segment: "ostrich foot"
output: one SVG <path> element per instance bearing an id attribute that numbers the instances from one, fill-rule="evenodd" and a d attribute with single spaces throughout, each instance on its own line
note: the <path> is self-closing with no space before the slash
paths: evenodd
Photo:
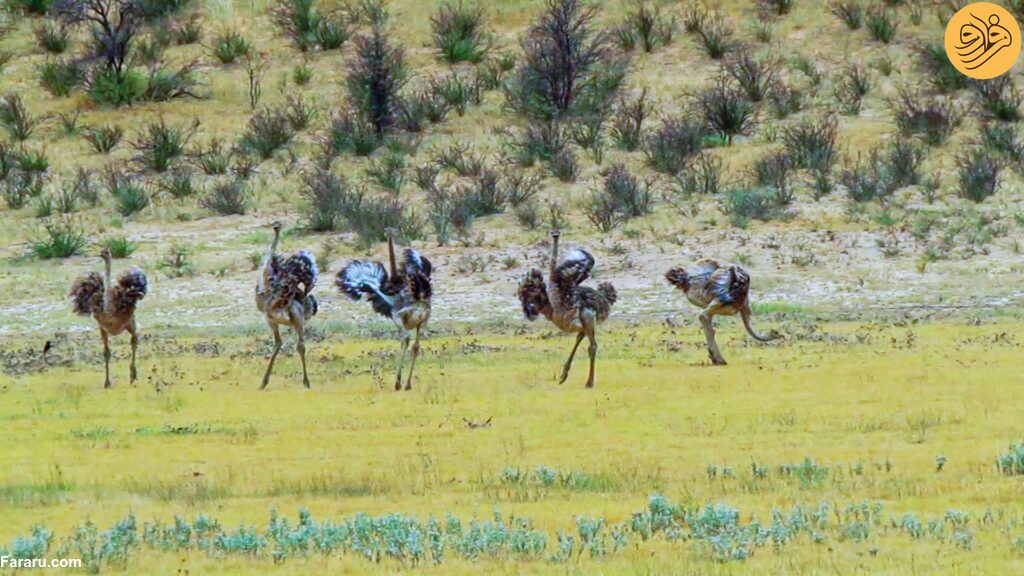
<path id="1" fill-rule="evenodd" d="M 109 379 L 107 379 L 104 384 L 104 388 L 106 389 L 110 389 L 112 387 L 111 382 Z"/>
<path id="2" fill-rule="evenodd" d="M 130 369 L 130 383 L 133 384 L 136 382 L 137 378 L 137 371 L 135 366 L 131 366 Z"/>

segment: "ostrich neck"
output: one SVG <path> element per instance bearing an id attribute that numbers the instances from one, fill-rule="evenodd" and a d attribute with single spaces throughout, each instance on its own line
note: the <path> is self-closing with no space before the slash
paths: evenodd
<path id="1" fill-rule="evenodd" d="M 104 260 L 105 264 L 105 277 L 106 287 L 109 291 L 112 287 L 112 282 L 111 278 L 112 274 L 111 269 L 111 263 L 109 257 Z"/>
<path id="2" fill-rule="evenodd" d="M 268 259 L 272 257 L 275 253 L 279 242 L 280 233 L 277 229 L 274 232 L 274 237 L 268 252 Z"/>
<path id="3" fill-rule="evenodd" d="M 551 309 L 549 319 L 553 316 L 557 317 L 562 315 L 564 307 L 562 305 L 563 296 L 560 292 L 559 284 L 557 280 L 557 270 L 559 254 L 559 239 L 557 236 L 552 238 L 552 243 L 548 286 L 547 287 Z"/>
<path id="4" fill-rule="evenodd" d="M 388 246 L 389 258 L 390 270 L 391 278 L 397 278 L 397 265 L 393 238 L 390 234 L 388 237 Z"/>

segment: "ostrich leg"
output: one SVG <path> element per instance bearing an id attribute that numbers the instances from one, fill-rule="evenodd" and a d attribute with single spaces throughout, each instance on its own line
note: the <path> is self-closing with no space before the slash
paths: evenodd
<path id="1" fill-rule="evenodd" d="M 415 366 L 420 350 L 420 329 L 418 326 L 415 331 L 415 337 L 412 346 L 412 351 L 410 367 L 405 387 L 405 390 L 411 390 L 411 383 Z"/>
<path id="2" fill-rule="evenodd" d="M 700 315 L 699 318 L 704 331 L 711 360 L 713 365 L 726 365 L 726 362 L 717 345 L 715 337 L 715 332 L 713 324 L 713 319 L 722 305 L 715 299 Z"/>
<path id="3" fill-rule="evenodd" d="M 105 364 L 105 379 L 104 388 L 107 389 L 111 388 L 110 373 L 109 367 L 111 354 L 109 346 L 109 337 L 106 331 L 101 328 L 101 334 L 104 350 L 103 352 Z"/>
<path id="4" fill-rule="evenodd" d="M 272 329 L 275 341 L 275 346 L 262 382 L 260 389 L 261 390 L 265 389 L 269 383 L 270 376 L 277 356 L 282 346 L 282 340 L 279 328 L 276 324 L 271 324 L 271 329 Z"/>
<path id="5" fill-rule="evenodd" d="M 593 388 L 595 384 L 595 371 L 596 357 L 598 349 L 598 345 L 596 339 L 596 335 L 592 326 L 587 334 L 590 343 L 588 347 L 588 353 L 590 361 L 589 375 L 585 388 Z"/>
<path id="6" fill-rule="evenodd" d="M 567 379 L 576 353 L 582 341 L 585 337 L 585 333 L 581 332 L 577 334 L 577 336 L 575 344 L 571 351 L 570 355 L 564 365 L 562 373 L 558 384 L 563 384 Z"/>
<path id="7" fill-rule="evenodd" d="M 300 356 L 303 370 L 303 381 L 304 387 L 308 389 L 311 387 L 307 372 L 306 352 L 304 340 L 304 327 L 302 321 L 293 322 L 292 326 L 297 338 L 297 350 Z"/>
<path id="8" fill-rule="evenodd" d="M 407 331 L 403 331 L 401 339 L 401 349 L 397 364 L 397 368 L 395 388 L 396 392 L 402 390 L 402 375 L 406 353 L 409 346 L 411 337 Z"/>
<path id="9" fill-rule="evenodd" d="M 130 381 L 133 385 L 137 379 L 137 373 L 136 358 L 138 342 L 137 327 L 133 317 L 128 329 L 131 337 L 130 341 L 131 347 Z"/>

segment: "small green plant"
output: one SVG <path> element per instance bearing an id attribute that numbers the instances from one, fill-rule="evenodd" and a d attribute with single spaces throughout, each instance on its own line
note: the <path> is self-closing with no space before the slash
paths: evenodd
<path id="1" fill-rule="evenodd" d="M 170 278 L 178 278 L 195 275 L 195 266 L 192 260 L 193 248 L 180 243 L 174 243 L 160 259 L 157 263 L 157 268 L 165 273 Z"/>
<path id="2" fill-rule="evenodd" d="M 466 5 L 461 0 L 457 3 L 444 3 L 430 19 L 434 45 L 441 59 L 450 63 L 466 62 L 477 63 L 481 62 L 489 51 L 490 35 L 486 29 L 484 13 L 481 7 L 473 5 Z"/>
<path id="3" fill-rule="evenodd" d="M 239 141 L 240 148 L 244 151 L 255 155 L 264 160 L 272 157 L 276 151 L 290 143 L 295 134 L 292 122 L 287 111 L 281 108 L 266 108 L 255 113 L 251 118 L 248 126 L 248 130 Z"/>
<path id="4" fill-rule="evenodd" d="M 977 148 L 963 153 L 958 157 L 957 162 L 959 169 L 959 192 L 962 197 L 978 203 L 983 201 L 996 193 L 1003 164 L 997 157 L 982 149 Z"/>
<path id="5" fill-rule="evenodd" d="M 234 63 L 251 52 L 252 47 L 249 41 L 238 32 L 232 29 L 228 29 L 221 32 L 215 37 L 213 45 L 210 49 L 213 56 L 221 63 L 227 65 Z"/>
<path id="6" fill-rule="evenodd" d="M 106 190 L 113 198 L 117 212 L 125 218 L 136 214 L 150 205 L 150 195 L 146 187 L 135 179 L 128 175 L 117 171 L 112 165 L 104 174 Z"/>
<path id="7" fill-rule="evenodd" d="M 865 19 L 865 26 L 874 40 L 887 44 L 891 42 L 895 36 L 898 28 L 898 23 L 894 12 L 882 6 L 873 6 L 867 12 Z"/>
<path id="8" fill-rule="evenodd" d="M 214 183 L 210 190 L 200 201 L 201 206 L 219 215 L 243 215 L 247 212 L 250 202 L 249 185 L 243 180 L 234 179 L 226 181 L 221 181 Z"/>
<path id="9" fill-rule="evenodd" d="M 85 129 L 82 134 L 82 137 L 97 154 L 108 154 L 120 143 L 124 134 L 123 128 L 116 126 L 98 126 Z"/>
<path id="10" fill-rule="evenodd" d="M 68 97 L 74 89 L 82 84 L 85 78 L 85 71 L 81 65 L 72 59 L 64 60 L 50 60 L 38 67 L 39 84 L 52 95 L 58 97 Z"/>
<path id="11" fill-rule="evenodd" d="M 69 217 L 53 218 L 43 223 L 30 241 L 31 252 L 39 259 L 67 258 L 80 255 L 88 244 L 88 240 L 83 230 Z"/>
<path id="12" fill-rule="evenodd" d="M 126 236 L 112 236 L 104 239 L 101 243 L 105 248 L 109 250 L 112 257 L 118 259 L 128 258 L 137 250 L 137 244 L 131 241 Z"/>
<path id="13" fill-rule="evenodd" d="M 25 107 L 20 96 L 16 94 L 8 94 L 0 97 L 0 126 L 4 127 L 11 138 L 17 141 L 26 141 L 43 122 L 45 118 L 32 116 Z"/>
<path id="14" fill-rule="evenodd" d="M 166 172 L 171 166 L 172 162 L 182 156 L 188 143 L 199 128 L 198 118 L 188 127 L 173 126 L 168 124 L 162 116 L 158 121 L 149 123 L 132 144 L 136 151 L 135 161 L 148 169 L 158 173 Z"/>

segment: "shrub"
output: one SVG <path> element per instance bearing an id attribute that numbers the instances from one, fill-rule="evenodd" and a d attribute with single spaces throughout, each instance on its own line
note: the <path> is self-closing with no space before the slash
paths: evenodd
<path id="1" fill-rule="evenodd" d="M 368 167 L 366 171 L 367 176 L 383 188 L 397 194 L 400 190 L 405 181 L 406 175 L 406 164 L 404 155 L 393 153 L 388 153 L 383 155 Z"/>
<path id="2" fill-rule="evenodd" d="M 998 469 L 1003 475 L 1024 475 L 1024 444 L 1011 443 L 1008 452 L 999 454 L 996 461 Z"/>
<path id="3" fill-rule="evenodd" d="M 186 97 L 201 98 L 194 91 L 199 83 L 195 76 L 195 71 L 198 66 L 198 62 L 194 61 L 184 65 L 177 70 L 173 71 L 155 66 L 150 68 L 149 76 L 143 98 L 155 102 L 164 102 Z"/>
<path id="4" fill-rule="evenodd" d="M 106 154 L 112 151 L 122 140 L 124 133 L 122 129 L 118 126 L 99 126 L 87 128 L 83 131 L 82 137 L 97 154 Z"/>
<path id="5" fill-rule="evenodd" d="M 248 184 L 244 180 L 236 179 L 215 182 L 211 188 L 200 202 L 201 206 L 219 215 L 244 215 L 248 209 L 250 196 Z"/>
<path id="6" fill-rule="evenodd" d="M 851 30 L 857 30 L 862 26 L 863 18 L 863 8 L 858 0 L 834 0 L 830 5 L 831 12 L 844 24 Z"/>
<path id="7" fill-rule="evenodd" d="M 874 6 L 868 10 L 865 20 L 865 25 L 871 36 L 875 40 L 886 44 L 890 43 L 895 36 L 898 26 L 894 13 L 890 10 L 880 6 Z"/>
<path id="8" fill-rule="evenodd" d="M 531 166 L 538 161 L 549 161 L 557 155 L 564 151 L 568 144 L 569 134 L 562 124 L 555 121 L 536 120 L 528 123 L 521 132 L 514 133 L 506 130 L 503 146 L 508 154 L 520 165 L 526 167 Z"/>
<path id="9" fill-rule="evenodd" d="M 697 32 L 699 40 L 699 47 L 711 58 L 717 60 L 722 58 L 737 47 L 736 43 L 733 39 L 733 30 L 724 21 L 718 20 L 711 22 L 705 23 Z"/>
<path id="10" fill-rule="evenodd" d="M 982 126 L 981 139 L 981 144 L 986 148 L 1000 154 L 1011 161 L 1017 161 L 1024 158 L 1024 147 L 1019 140 L 1017 132 L 1012 125 L 1008 125 L 1000 123 L 987 123 Z"/>
<path id="11" fill-rule="evenodd" d="M 137 249 L 137 245 L 124 236 L 112 236 L 103 240 L 101 244 L 110 251 L 111 256 L 116 259 L 122 259 L 127 258 L 133 254 Z"/>
<path id="12" fill-rule="evenodd" d="M 890 178 L 883 159 L 877 151 L 872 151 L 866 162 L 858 162 L 854 165 L 843 170 L 840 176 L 840 181 L 847 191 L 848 196 L 855 202 L 868 202 L 876 200 L 887 200 L 898 187 Z"/>
<path id="13" fill-rule="evenodd" d="M 845 113 L 852 115 L 860 114 L 863 100 L 870 90 L 871 86 L 870 78 L 866 68 L 858 65 L 851 65 L 844 70 L 836 86 L 835 95 Z"/>
<path id="14" fill-rule="evenodd" d="M 460 75 L 454 73 L 441 78 L 435 78 L 431 80 L 430 89 L 435 98 L 440 98 L 449 109 L 455 109 L 460 116 L 464 115 L 469 104 L 479 104 L 482 100 L 482 91 L 479 85 Z"/>
<path id="15" fill-rule="evenodd" d="M 771 190 L 752 188 L 738 188 L 727 192 L 721 206 L 724 213 L 730 217 L 734 225 L 745 228 L 751 220 L 768 221 L 781 218 L 785 215 L 785 211 L 775 203 L 776 193 Z"/>
<path id="16" fill-rule="evenodd" d="M 485 20 L 482 8 L 475 6 L 466 6 L 460 1 L 456 3 L 444 3 L 430 19 L 434 45 L 442 60 L 450 63 L 465 62 L 479 63 L 484 59 L 489 48 L 490 37 L 485 28 Z"/>
<path id="17" fill-rule="evenodd" d="M 104 176 L 106 190 L 113 198 L 117 212 L 123 216 L 128 217 L 138 213 L 150 204 L 150 196 L 148 190 L 142 185 L 129 175 L 119 172 L 112 166 L 105 171 Z"/>
<path id="18" fill-rule="evenodd" d="M 77 87 L 82 84 L 85 78 L 85 72 L 79 63 L 72 60 L 51 60 L 39 66 L 38 70 L 40 85 L 51 94 L 58 97 L 66 97 Z"/>
<path id="19" fill-rule="evenodd" d="M 239 59 L 249 54 L 252 49 L 250 42 L 235 30 L 228 29 L 221 32 L 215 37 L 214 42 L 210 50 L 212 55 L 223 64 L 233 64 Z"/>
<path id="20" fill-rule="evenodd" d="M 548 162 L 546 167 L 548 172 L 553 176 L 564 182 L 575 182 L 579 175 L 580 170 L 576 156 L 571 150 L 564 150 L 551 158 Z"/>
<path id="21" fill-rule="evenodd" d="M 7 94 L 0 98 L 0 123 L 6 130 L 12 139 L 19 141 L 26 141 L 45 119 L 41 117 L 34 117 L 26 109 L 19 95 L 15 94 Z"/>
<path id="22" fill-rule="evenodd" d="M 975 81 L 971 83 L 981 107 L 983 115 L 989 119 L 1007 122 L 1017 122 L 1021 118 L 1020 107 L 1024 99 L 1024 95 L 1018 90 L 1009 76 L 1005 75 L 988 80 Z"/>
<path id="23" fill-rule="evenodd" d="M 722 161 L 718 158 L 705 153 L 700 153 L 681 171 L 677 174 L 673 175 L 670 188 L 672 192 L 684 198 L 690 198 L 694 196 L 713 196 L 718 194 L 722 187 L 723 178 L 722 173 Z"/>
<path id="24" fill-rule="evenodd" d="M 331 159 L 344 152 L 350 152 L 358 156 L 368 156 L 382 144 L 378 139 L 374 126 L 360 115 L 352 112 L 344 112 L 331 117 L 327 131 L 321 141 L 321 154 L 324 158 Z"/>
<path id="25" fill-rule="evenodd" d="M 183 155 L 187 145 L 198 129 L 200 120 L 196 119 L 189 127 L 180 127 L 169 125 L 162 116 L 157 122 L 150 123 L 137 137 L 133 144 L 136 151 L 135 161 L 139 162 L 145 168 L 158 173 L 163 173 L 170 167 L 172 162 Z"/>
<path id="26" fill-rule="evenodd" d="M 926 44 L 919 49 L 919 55 L 922 69 L 927 74 L 928 80 L 936 91 L 943 94 L 950 94 L 967 87 L 970 79 L 955 68 L 949 59 L 942 43 L 935 42 Z"/>
<path id="27" fill-rule="evenodd" d="M 233 150 L 225 146 L 223 140 L 219 139 L 212 139 L 205 148 L 200 149 L 194 156 L 195 163 L 205 175 L 222 175 L 227 173 L 230 167 L 233 154 Z"/>
<path id="28" fill-rule="evenodd" d="M 61 54 L 65 52 L 69 43 L 69 31 L 62 22 L 58 21 L 47 20 L 35 28 L 34 33 L 37 44 L 45 51 L 52 54 Z"/>
<path id="29" fill-rule="evenodd" d="M 613 97 L 621 84 L 622 60 L 612 51 L 612 36 L 595 32 L 592 25 L 598 9 L 595 5 L 587 5 L 581 0 L 549 0 L 538 22 L 532 26 L 522 42 L 524 60 L 506 89 L 506 98 L 511 107 L 526 115 L 548 120 L 583 114 L 582 107 Z"/>
<path id="30" fill-rule="evenodd" d="M 805 99 L 804 93 L 800 90 L 784 85 L 780 85 L 773 90 L 769 96 L 770 105 L 774 111 L 776 116 L 783 119 L 800 111 L 804 107 Z"/>
<path id="31" fill-rule="evenodd" d="M 46 15 L 49 11 L 53 0 L 7 0 L 4 7 L 26 14 L 41 16 Z"/>
<path id="32" fill-rule="evenodd" d="M 170 33 L 175 43 L 179 45 L 187 45 L 196 44 L 200 42 L 202 38 L 202 28 L 201 21 L 198 14 L 193 14 L 179 21 L 171 27 Z"/>
<path id="33" fill-rule="evenodd" d="M 455 142 L 445 148 L 438 149 L 435 154 L 434 162 L 441 168 L 451 170 L 463 177 L 471 177 L 480 174 L 485 168 L 483 159 L 471 151 L 470 145 L 459 142 Z"/>
<path id="34" fill-rule="evenodd" d="M 329 170 L 315 169 L 304 174 L 302 180 L 302 193 L 307 202 L 306 211 L 306 224 L 313 232 L 325 232 L 338 231 L 343 223 L 345 208 L 350 199 L 351 190 L 346 180 Z"/>
<path id="35" fill-rule="evenodd" d="M 97 104 L 117 106 L 129 105 L 144 98 L 147 87 L 146 78 L 136 71 L 128 70 L 123 73 L 119 73 L 113 70 L 105 69 L 94 73 L 91 78 L 87 77 L 89 82 L 87 86 L 90 99 Z"/>
<path id="36" fill-rule="evenodd" d="M 756 110 L 754 105 L 741 93 L 729 85 L 725 78 L 721 78 L 714 87 L 705 90 L 697 95 L 697 104 L 706 125 L 710 131 L 719 135 L 728 146 L 735 136 L 749 134 L 756 121 Z"/>
<path id="37" fill-rule="evenodd" d="M 522 170 L 509 170 L 504 175 L 502 183 L 503 194 L 508 203 L 516 207 L 530 202 L 536 197 L 542 186 L 542 182 L 541 178 Z"/>
<path id="38" fill-rule="evenodd" d="M 302 97 L 297 95 L 293 95 L 287 97 L 283 111 L 287 118 L 292 129 L 297 132 L 303 131 L 308 128 L 316 117 L 317 111 L 312 107 L 306 104 Z"/>
<path id="39" fill-rule="evenodd" d="M 930 145 L 940 145 L 959 126 L 963 118 L 962 110 L 955 100 L 947 97 L 926 96 L 903 88 L 891 106 L 897 125 L 904 136 L 919 135 Z"/>
<path id="40" fill-rule="evenodd" d="M 248 131 L 240 138 L 239 145 L 242 150 L 255 155 L 264 160 L 271 158 L 275 152 L 290 143 L 294 135 L 292 123 L 286 110 L 279 108 L 267 108 L 254 113 L 248 124 Z"/>
<path id="41" fill-rule="evenodd" d="M 644 151 L 648 163 L 654 170 L 668 174 L 676 174 L 685 167 L 689 158 L 701 150 L 706 133 L 703 125 L 691 119 L 689 115 L 683 115 L 666 119 L 656 131 L 647 138 Z"/>
<path id="42" fill-rule="evenodd" d="M 193 196 L 196 191 L 193 179 L 193 173 L 188 167 L 182 166 L 175 166 L 168 171 L 165 175 L 158 183 L 159 188 L 169 194 L 176 199 L 181 199 Z"/>
<path id="43" fill-rule="evenodd" d="M 957 159 L 958 168 L 959 190 L 960 197 L 979 203 L 996 193 L 1000 174 L 1003 164 L 997 157 L 980 148 L 976 148 L 959 155 Z"/>
<path id="44" fill-rule="evenodd" d="M 71 218 L 66 217 L 49 220 L 43 224 L 30 241 L 30 249 L 35 256 L 40 259 L 67 258 L 81 254 L 84 249 L 88 244 L 88 239 L 80 227 L 76 226 Z"/>
<path id="45" fill-rule="evenodd" d="M 167 253 L 162 256 L 158 261 L 156 266 L 158 270 L 162 271 L 170 278 L 192 277 L 196 272 L 195 265 L 191 259 L 194 250 L 190 247 L 176 242 L 169 247 Z"/>
<path id="46" fill-rule="evenodd" d="M 333 50 L 341 47 L 349 39 L 351 32 L 349 23 L 342 13 L 336 10 L 325 12 L 319 9 L 314 0 L 278 0 L 272 11 L 275 22 L 285 35 L 289 37 L 299 50 L 306 51 L 318 46 L 324 50 Z"/>
<path id="47" fill-rule="evenodd" d="M 357 244 L 363 247 L 371 246 L 385 237 L 385 231 L 389 228 L 397 230 L 399 239 L 409 241 L 421 238 L 423 233 L 423 223 L 416 216 L 398 197 L 390 194 L 383 196 L 369 196 L 363 189 L 350 194 L 344 205 L 344 217 L 347 229 L 355 233 Z"/>
<path id="48" fill-rule="evenodd" d="M 672 42 L 676 23 L 674 19 L 667 19 L 662 15 L 659 6 L 650 6 L 646 0 L 635 0 L 628 11 L 625 19 L 615 31 L 620 40 L 620 46 L 631 51 L 638 43 L 645 52 L 650 53 L 660 46 L 666 46 Z"/>
<path id="49" fill-rule="evenodd" d="M 45 184 L 46 180 L 45 175 L 28 173 L 22 170 L 10 173 L 2 182 L 3 186 L 2 192 L 6 206 L 11 209 L 21 209 L 29 198 L 39 197 Z"/>
<path id="50" fill-rule="evenodd" d="M 53 15 L 65 26 L 87 25 L 92 36 L 91 49 L 84 57 L 101 61 L 101 70 L 93 74 L 94 102 L 118 105 L 134 101 L 129 97 L 141 92 L 141 79 L 127 71 L 128 60 L 138 31 L 140 3 L 132 0 L 114 0 L 99 2 L 75 0 L 62 0 L 53 4 Z"/>
<path id="51" fill-rule="evenodd" d="M 758 59 L 753 56 L 749 50 L 742 50 L 734 57 L 726 60 L 724 66 L 725 72 L 735 80 L 751 102 L 761 102 L 772 92 L 777 85 L 780 66 L 778 62 L 770 57 Z"/>
<path id="52" fill-rule="evenodd" d="M 615 116 L 612 119 L 611 136 L 620 148 L 629 151 L 634 151 L 642 145 L 643 124 L 652 111 L 652 107 L 647 101 L 647 90 L 645 87 L 635 99 L 627 100 L 624 96 L 620 99 Z"/>
<path id="53" fill-rule="evenodd" d="M 135 0 L 133 7 L 136 14 L 144 20 L 153 21 L 173 14 L 179 11 L 189 4 L 191 0 Z"/>
<path id="54" fill-rule="evenodd" d="M 795 3 L 795 0 L 758 0 L 759 7 L 762 12 L 773 13 L 779 16 L 788 14 L 792 9 Z"/>
<path id="55" fill-rule="evenodd" d="M 830 171 L 837 156 L 836 142 L 837 134 L 837 123 L 835 118 L 831 116 L 820 118 L 811 118 L 785 128 L 782 135 L 783 144 L 787 155 L 797 168 Z"/>
<path id="56" fill-rule="evenodd" d="M 628 169 L 622 164 L 616 164 L 603 171 L 603 193 L 612 200 L 616 209 L 629 217 L 643 216 L 652 212 L 654 204 L 654 195 L 653 191 L 655 178 L 648 178 L 642 181 L 630 173 Z"/>
<path id="57" fill-rule="evenodd" d="M 292 77 L 293 81 L 296 85 L 303 86 L 309 84 L 313 77 L 313 71 L 308 65 L 308 63 L 304 61 L 302 64 L 296 65 L 293 69 Z"/>
<path id="58" fill-rule="evenodd" d="M 921 180 L 920 166 L 924 158 L 924 150 L 914 143 L 900 139 L 896 139 L 889 145 L 887 162 L 884 168 L 884 174 L 894 189 L 919 184 Z"/>
<path id="59" fill-rule="evenodd" d="M 366 120 L 373 126 L 379 140 L 397 123 L 401 107 L 400 92 L 407 79 L 407 74 L 404 53 L 399 47 L 393 46 L 380 26 L 374 26 L 370 33 L 356 36 L 354 52 L 348 62 L 348 74 L 346 81 L 350 106 L 361 113 Z"/>
<path id="60" fill-rule="evenodd" d="M 773 192 L 775 205 L 789 205 L 794 199 L 789 183 L 791 172 L 795 165 L 794 160 L 784 152 L 776 152 L 757 160 L 752 167 L 752 175 L 755 182 L 761 189 Z"/>

